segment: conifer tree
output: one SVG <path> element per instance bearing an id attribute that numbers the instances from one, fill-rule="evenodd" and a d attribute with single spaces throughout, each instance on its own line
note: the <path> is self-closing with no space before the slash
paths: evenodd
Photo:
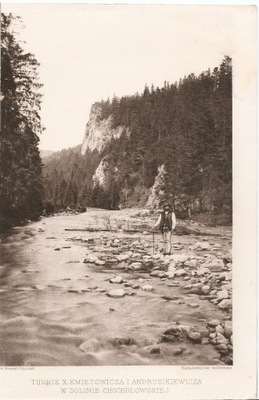
<path id="1" fill-rule="evenodd" d="M 1 14 L 1 76 L 2 90 L 4 98 L 1 107 L 1 178 L 0 215 L 18 220 L 37 217 L 41 211 L 42 201 L 41 162 L 38 148 L 39 136 L 42 131 L 41 119 L 39 114 L 42 95 L 38 92 L 42 85 L 38 82 L 38 68 L 39 64 L 33 55 L 23 50 L 13 31 L 13 24 L 20 24 L 20 19 L 11 15 Z"/>

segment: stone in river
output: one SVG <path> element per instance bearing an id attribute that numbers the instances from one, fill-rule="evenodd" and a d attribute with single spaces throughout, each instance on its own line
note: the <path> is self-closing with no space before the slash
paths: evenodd
<path id="1" fill-rule="evenodd" d="M 122 255 L 117 255 L 116 257 L 117 261 L 122 262 L 120 261 L 125 261 L 129 259 L 129 255 L 127 254 L 120 254 Z"/>
<path id="2" fill-rule="evenodd" d="M 173 351 L 173 355 L 179 355 L 183 353 L 183 350 L 180 348 L 175 348 Z"/>
<path id="3" fill-rule="evenodd" d="M 209 250 L 210 248 L 210 244 L 207 242 L 197 242 L 192 246 L 190 247 L 194 250 L 201 250 L 199 251 Z"/>
<path id="4" fill-rule="evenodd" d="M 123 283 L 123 280 L 121 276 L 117 276 L 112 278 L 108 281 L 111 283 L 116 283 L 120 284 Z"/>
<path id="5" fill-rule="evenodd" d="M 192 285 L 188 284 L 189 285 L 185 285 L 183 288 L 186 290 L 188 290 L 192 289 Z"/>
<path id="6" fill-rule="evenodd" d="M 95 263 L 97 265 L 102 266 L 100 265 L 105 265 L 105 261 L 99 259 L 95 260 L 94 264 Z"/>
<path id="7" fill-rule="evenodd" d="M 128 266 L 128 269 L 133 270 L 137 270 L 141 269 L 142 265 L 142 263 L 140 262 L 134 262 Z"/>
<path id="8" fill-rule="evenodd" d="M 225 335 L 224 335 L 226 338 L 230 338 L 232 335 L 232 322 L 230 321 L 225 321 L 224 325 L 224 329 Z"/>
<path id="9" fill-rule="evenodd" d="M 192 308 L 197 308 L 200 306 L 196 303 L 188 303 L 188 306 Z"/>
<path id="10" fill-rule="evenodd" d="M 183 264 L 187 267 L 194 268 L 197 266 L 197 260 L 195 259 L 193 260 L 188 260 Z"/>
<path id="11" fill-rule="evenodd" d="M 170 334 L 166 335 L 167 334 L 163 334 L 161 340 L 163 342 L 175 342 L 179 340 L 179 338 L 174 335 Z"/>
<path id="12" fill-rule="evenodd" d="M 222 309 L 226 309 L 224 310 L 230 309 L 232 308 L 232 304 L 231 300 L 225 299 L 221 301 L 218 305 L 219 308 Z"/>
<path id="13" fill-rule="evenodd" d="M 224 272 L 220 274 L 218 278 L 221 282 L 222 279 L 222 281 L 224 280 L 231 281 L 232 279 L 232 273 L 230 272 Z"/>
<path id="14" fill-rule="evenodd" d="M 210 292 L 210 286 L 208 285 L 204 285 L 204 287 L 203 285 L 201 289 L 202 293 L 207 294 Z"/>
<path id="15" fill-rule="evenodd" d="M 100 342 L 95 338 L 91 338 L 82 343 L 79 347 L 80 350 L 86 353 L 89 352 L 97 351 L 100 347 Z"/>
<path id="16" fill-rule="evenodd" d="M 201 343 L 202 339 L 201 333 L 198 331 L 193 329 L 188 332 L 187 336 L 192 342 L 197 343 Z"/>
<path id="17" fill-rule="evenodd" d="M 170 272 L 171 273 L 175 273 L 176 270 L 175 263 L 170 263 L 168 267 L 168 274 Z"/>
<path id="18" fill-rule="evenodd" d="M 216 332 L 222 334 L 223 336 L 225 332 L 223 327 L 221 326 L 223 325 L 217 325 L 215 329 L 216 329 Z"/>
<path id="19" fill-rule="evenodd" d="M 163 295 L 165 296 L 161 296 L 161 298 L 166 300 L 169 301 L 178 300 L 179 297 L 175 296 L 171 296 Z"/>
<path id="20" fill-rule="evenodd" d="M 166 275 L 168 279 L 173 279 L 175 277 L 175 273 L 173 272 L 167 272 Z"/>
<path id="21" fill-rule="evenodd" d="M 211 270 L 208 268 L 204 267 L 203 269 L 203 267 L 201 268 L 196 272 L 198 276 L 203 276 L 203 275 L 211 273 Z"/>
<path id="22" fill-rule="evenodd" d="M 125 292 L 123 289 L 114 289 L 116 290 L 112 290 L 107 293 L 107 296 L 115 298 L 119 298 L 124 297 L 126 293 Z"/>
<path id="23" fill-rule="evenodd" d="M 158 277 L 163 278 L 161 277 L 166 277 L 166 275 L 164 271 L 160 270 L 155 270 L 151 272 L 150 275 L 150 276 L 154 277 Z"/>
<path id="24" fill-rule="evenodd" d="M 132 289 L 139 289 L 140 287 L 140 285 L 138 284 L 134 284 L 132 287 Z"/>
<path id="25" fill-rule="evenodd" d="M 144 291 L 150 292 L 155 290 L 154 289 L 151 285 L 144 285 L 142 288 L 143 292 Z"/>
<path id="26" fill-rule="evenodd" d="M 217 298 L 220 300 L 227 299 L 229 298 L 229 294 L 227 290 L 222 290 L 217 293 Z"/>
<path id="27" fill-rule="evenodd" d="M 229 352 L 229 350 L 226 344 L 220 344 L 216 346 L 216 347 L 220 354 L 228 354 Z"/>
<path id="28" fill-rule="evenodd" d="M 182 276 L 186 275 L 186 271 L 183 269 L 179 269 L 175 271 L 175 276 Z"/>
<path id="29" fill-rule="evenodd" d="M 229 342 L 230 341 L 226 338 L 225 337 L 225 336 L 220 333 L 216 333 L 216 338 L 218 343 L 221 344 L 228 344 Z"/>
<path id="30" fill-rule="evenodd" d="M 150 350 L 150 354 L 160 354 L 161 352 L 161 351 L 160 347 L 154 346 L 156 347 L 152 347 Z"/>

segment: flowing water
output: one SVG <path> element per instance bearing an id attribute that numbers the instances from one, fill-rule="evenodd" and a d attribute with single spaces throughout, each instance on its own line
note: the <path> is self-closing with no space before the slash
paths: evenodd
<path id="1" fill-rule="evenodd" d="M 226 314 L 207 300 L 201 300 L 195 295 L 186 294 L 181 287 L 175 286 L 167 280 L 162 280 L 137 271 L 115 271 L 105 267 L 83 262 L 86 255 L 91 249 L 88 244 L 68 239 L 74 235 L 64 229 L 85 227 L 95 215 L 88 212 L 80 215 L 49 217 L 25 227 L 15 228 L 1 240 L 0 269 L 0 366 L 58 366 L 91 365 L 161 365 L 165 364 L 180 365 L 205 365 L 220 364 L 218 351 L 211 345 L 192 344 L 186 341 L 178 343 L 161 343 L 161 336 L 172 324 L 193 325 L 203 329 L 209 317 L 224 319 Z M 122 288 L 124 284 L 113 284 L 108 281 L 114 273 L 119 275 L 126 281 L 134 280 L 142 285 L 151 284 L 154 288 L 153 293 L 137 289 L 134 296 L 127 295 L 121 298 L 109 298 L 106 293 L 111 289 Z M 100 232 L 75 232 L 79 237 L 83 234 L 84 238 L 95 238 L 95 246 L 101 236 Z M 138 240 L 139 235 L 119 233 L 126 240 Z M 167 301 L 161 297 L 166 295 L 175 297 L 176 301 Z M 187 303 L 194 302 L 198 304 L 198 308 L 190 308 Z M 152 237 L 147 239 L 152 247 Z M 115 236 L 113 231 L 105 235 Z"/>

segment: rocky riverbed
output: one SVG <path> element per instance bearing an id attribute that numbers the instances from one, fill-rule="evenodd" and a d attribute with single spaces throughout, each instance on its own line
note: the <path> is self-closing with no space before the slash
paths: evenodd
<path id="1" fill-rule="evenodd" d="M 190 222 L 179 222 L 177 232 L 172 239 L 172 255 L 160 254 L 160 235 L 149 230 L 157 216 L 146 210 L 103 211 L 90 209 L 85 214 L 48 217 L 24 227 L 14 228 L 11 233 L 2 238 L 0 299 L 1 305 L 0 336 L 0 365 L 221 365 L 232 365 L 233 342 L 232 323 L 232 263 L 231 250 L 232 233 L 230 228 L 224 227 L 209 228 Z"/>

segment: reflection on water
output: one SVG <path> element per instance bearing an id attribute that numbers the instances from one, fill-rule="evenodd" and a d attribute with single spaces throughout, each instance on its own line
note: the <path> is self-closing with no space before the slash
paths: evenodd
<path id="1" fill-rule="evenodd" d="M 201 345 L 180 344 L 183 350 L 182 354 L 174 356 L 175 344 L 159 343 L 162 334 L 174 321 L 186 324 L 200 323 L 203 327 L 208 313 L 221 319 L 223 314 L 209 302 L 199 300 L 199 319 L 195 310 L 187 309 L 183 294 L 178 287 L 170 287 L 164 282 L 144 274 L 119 271 L 124 280 L 144 278 L 144 283 L 153 284 L 154 292 L 138 291 L 135 296 L 126 296 L 122 298 L 108 298 L 105 291 L 121 287 L 108 282 L 114 272 L 83 263 L 88 247 L 81 243 L 67 242 L 66 238 L 72 234 L 64 230 L 68 226 L 82 226 L 87 217 L 87 213 L 79 216 L 49 218 L 33 224 L 28 228 L 18 228 L 10 235 L 2 239 L 0 277 L 0 365 L 17 366 L 102 365 L 195 364 L 220 364 L 219 355 L 209 344 L 204 352 Z M 184 301 L 178 303 L 162 300 L 161 295 L 173 295 Z M 159 344 L 160 353 L 150 352 L 150 347 Z M 98 233 L 87 233 L 83 236 L 99 237 Z"/>

